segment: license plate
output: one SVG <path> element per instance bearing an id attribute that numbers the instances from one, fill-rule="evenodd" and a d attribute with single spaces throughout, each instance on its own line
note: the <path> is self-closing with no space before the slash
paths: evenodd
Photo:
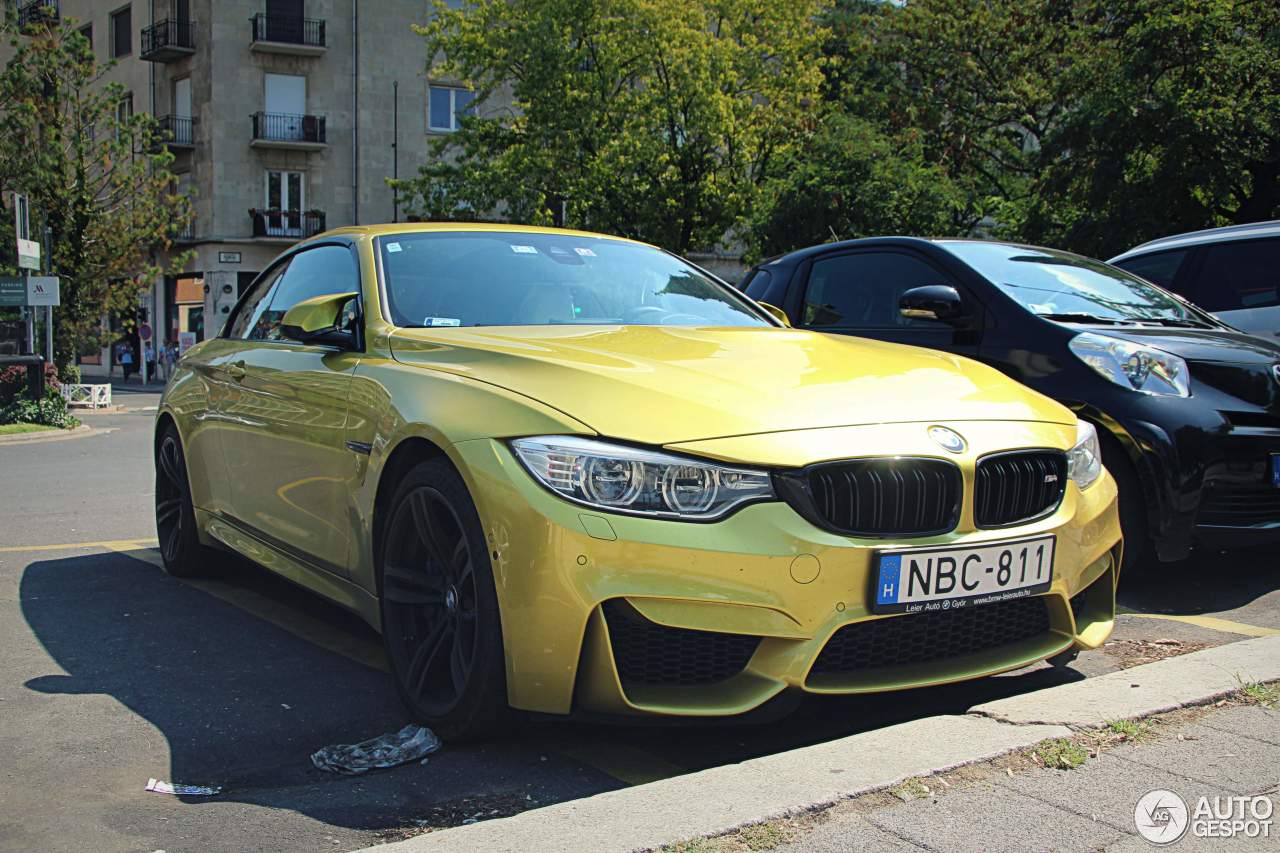
<path id="1" fill-rule="evenodd" d="M 1273 487 L 1280 488 L 1280 454 L 1271 454 L 1271 480 Z"/>
<path id="2" fill-rule="evenodd" d="M 875 585 L 871 599 L 873 612 L 886 613 L 937 611 L 997 602 L 1034 595 L 1048 590 L 1052 580 L 1055 537 L 1051 535 L 1015 541 L 1006 541 L 966 548 L 906 549 L 879 553 L 874 575 Z"/>

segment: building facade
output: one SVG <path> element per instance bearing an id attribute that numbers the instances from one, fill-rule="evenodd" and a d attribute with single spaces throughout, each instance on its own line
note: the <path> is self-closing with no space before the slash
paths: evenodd
<path id="1" fill-rule="evenodd" d="M 386 178 L 413 176 L 429 154 L 429 141 L 456 128 L 456 114 L 469 108 L 471 93 L 449 81 L 428 79 L 424 42 L 410 28 L 431 14 L 426 0 L 134 0 L 19 0 L 18 7 L 39 6 L 82 28 L 99 60 L 116 62 L 103 79 L 120 83 L 127 92 L 119 108 L 157 115 L 168 134 L 180 191 L 191 195 L 196 220 L 178 248 L 196 253 L 183 274 L 155 282 L 143 304 L 156 339 L 177 341 L 181 332 L 195 333 L 196 340 L 217 334 L 240 292 L 287 245 L 331 227 L 404 219 Z"/>

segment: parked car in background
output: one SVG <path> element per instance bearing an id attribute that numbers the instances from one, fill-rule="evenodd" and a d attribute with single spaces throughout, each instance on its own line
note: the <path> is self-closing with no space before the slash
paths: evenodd
<path id="1" fill-rule="evenodd" d="M 1166 237 L 1140 245 L 1112 259 L 1110 263 L 1138 275 L 1188 299 L 1239 329 L 1262 336 L 1280 337 L 1280 220 L 1253 224 L 1217 228 Z"/>
<path id="2" fill-rule="evenodd" d="M 902 238 L 874 238 L 814 246 L 768 261 L 749 272 L 742 285 L 749 296 L 780 308 L 796 327 L 918 345 L 979 359 L 1068 406 L 1099 429 L 1104 461 L 1119 483 L 1128 567 L 1152 553 L 1164 560 L 1182 559 L 1196 543 L 1230 546 L 1280 541 L 1280 344 L 1233 330 L 1209 314 L 1141 278 L 1101 262 L 1060 251 L 996 242 Z"/>
<path id="3" fill-rule="evenodd" d="M 164 566 L 175 575 L 218 570 L 216 546 L 241 554 L 358 612 L 383 633 L 391 672 L 411 713 L 449 739 L 502 731 L 508 710 L 669 716 L 733 715 L 749 711 L 783 694 L 872 692 L 968 679 L 1098 647 L 1112 631 L 1121 540 L 1114 481 L 1102 469 L 1094 428 L 1067 409 L 979 364 L 919 349 L 789 330 L 736 290 L 656 247 L 594 234 L 514 226 L 419 224 L 339 229 L 289 249 L 245 291 L 222 333 L 186 352 L 165 391 L 156 423 L 156 519 Z"/>

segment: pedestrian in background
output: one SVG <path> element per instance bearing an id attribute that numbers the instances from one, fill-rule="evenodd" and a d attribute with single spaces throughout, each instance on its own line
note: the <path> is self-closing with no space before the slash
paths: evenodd
<path id="1" fill-rule="evenodd" d="M 156 357 L 155 348 L 149 339 L 144 345 L 144 357 L 146 364 L 146 373 L 144 377 L 145 382 L 153 381 L 156 375 Z"/>
<path id="2" fill-rule="evenodd" d="M 163 380 L 166 384 L 176 362 L 176 346 L 172 340 L 165 342 L 161 348 L 159 355 Z"/>
<path id="3" fill-rule="evenodd" d="M 132 347 L 126 343 L 121 343 L 121 355 L 120 359 L 123 373 L 124 381 L 127 383 L 133 370 L 134 364 L 134 360 Z"/>

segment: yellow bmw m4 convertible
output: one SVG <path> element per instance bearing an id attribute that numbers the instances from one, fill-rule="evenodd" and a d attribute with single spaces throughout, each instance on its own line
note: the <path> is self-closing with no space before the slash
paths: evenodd
<path id="1" fill-rule="evenodd" d="M 974 361 L 912 347 L 792 330 L 761 305 L 676 256 L 637 242 L 567 230 L 468 224 L 413 224 L 337 229 L 288 249 L 241 296 L 222 333 L 187 352 L 166 389 L 155 426 L 156 517 L 164 564 L 175 576 L 216 571 L 222 550 L 234 551 L 359 613 L 381 632 L 398 689 L 413 716 L 453 740 L 494 732 L 514 709 L 555 714 L 705 716 L 743 714 L 790 690 L 833 694 L 893 690 L 978 677 L 1099 646 L 1112 630 L 1121 542 L 1114 483 L 1102 467 L 1094 429 L 1067 409 Z"/>

